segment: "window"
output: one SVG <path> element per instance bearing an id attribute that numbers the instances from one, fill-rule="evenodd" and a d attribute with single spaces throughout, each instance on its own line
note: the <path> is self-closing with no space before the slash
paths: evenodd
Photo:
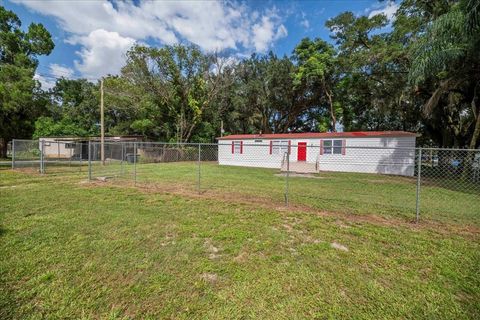
<path id="1" fill-rule="evenodd" d="M 75 149 L 75 143 L 65 143 L 65 149 Z"/>
<path id="2" fill-rule="evenodd" d="M 344 154 L 343 149 L 343 140 L 323 140 L 323 154 Z"/>
<path id="3" fill-rule="evenodd" d="M 242 154 L 243 152 L 243 141 L 232 141 L 232 153 L 237 154 Z"/>
<path id="4" fill-rule="evenodd" d="M 271 154 L 283 154 L 287 152 L 289 152 L 289 141 L 287 140 L 279 140 L 275 141 L 271 141 Z"/>

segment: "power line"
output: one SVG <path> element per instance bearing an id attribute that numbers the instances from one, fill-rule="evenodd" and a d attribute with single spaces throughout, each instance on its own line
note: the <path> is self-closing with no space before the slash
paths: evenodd
<path id="1" fill-rule="evenodd" d="M 37 71 L 39 69 L 43 69 L 42 73 L 52 74 L 53 75 L 58 75 L 68 77 L 77 77 L 75 76 L 75 72 L 72 68 L 71 70 L 73 71 L 69 72 L 67 71 L 57 70 L 53 71 L 51 67 L 49 67 L 42 65 L 38 65 L 37 67 Z M 61 68 L 66 68 L 67 70 L 67 67 L 63 67 Z M 69 67 L 68 69 L 70 69 Z"/>
<path id="2" fill-rule="evenodd" d="M 79 76 L 69 75 L 60 76 L 56 74 L 40 72 L 36 71 L 35 74 L 35 75 L 40 76 L 43 78 L 47 80 L 56 81 L 61 79 L 74 80 L 78 80 L 85 79 L 88 81 L 94 82 L 98 80 L 99 79 L 93 78 L 83 77 Z"/>

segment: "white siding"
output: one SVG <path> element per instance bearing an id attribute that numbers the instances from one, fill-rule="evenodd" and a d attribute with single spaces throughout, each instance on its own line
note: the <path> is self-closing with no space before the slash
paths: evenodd
<path id="1" fill-rule="evenodd" d="M 218 147 L 218 160 L 220 165 L 244 166 L 249 167 L 278 168 L 280 168 L 283 156 L 282 154 L 274 155 L 276 154 L 270 154 L 270 140 L 264 139 L 260 142 L 255 142 L 255 140 L 243 140 L 242 154 L 232 153 L 232 141 L 241 141 L 239 140 L 220 140 Z"/>
<path id="2" fill-rule="evenodd" d="M 357 172 L 391 174 L 411 176 L 414 174 L 415 160 L 415 137 L 363 137 L 359 138 L 334 138 L 334 140 L 345 140 L 344 154 L 320 154 L 320 138 L 298 139 L 290 139 L 291 147 L 290 162 L 297 162 L 298 150 L 298 142 L 307 142 L 307 162 L 314 163 L 318 160 L 320 171 L 329 171 Z M 284 154 L 270 154 L 270 139 L 264 139 L 260 142 L 252 139 L 244 139 L 243 144 L 243 154 L 232 153 L 232 140 L 220 140 L 218 150 L 219 165 L 247 166 L 251 167 L 280 168 Z"/>
<path id="3" fill-rule="evenodd" d="M 67 158 L 72 157 L 75 153 L 75 148 L 66 148 L 67 144 L 75 144 L 75 140 L 71 139 L 67 139 L 61 140 L 53 138 L 39 138 L 39 150 L 41 148 L 42 141 L 44 141 L 44 156 L 51 158 Z"/>
<path id="4" fill-rule="evenodd" d="M 329 171 L 376 173 L 413 176 L 415 164 L 415 137 L 398 137 L 394 138 L 390 137 L 388 138 L 350 138 L 346 139 L 345 155 L 324 155 L 320 156 L 319 166 L 320 170 Z"/>

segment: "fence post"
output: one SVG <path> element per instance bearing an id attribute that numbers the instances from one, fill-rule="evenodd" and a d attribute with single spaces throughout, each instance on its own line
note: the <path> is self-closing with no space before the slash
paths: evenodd
<path id="1" fill-rule="evenodd" d="M 120 142 L 121 144 L 121 174 L 122 178 L 124 174 L 124 156 L 125 158 L 124 151 L 124 142 Z"/>
<path id="2" fill-rule="evenodd" d="M 92 178 L 92 169 L 91 148 L 91 142 L 89 139 L 88 144 L 88 178 L 90 182 Z"/>
<path id="3" fill-rule="evenodd" d="M 137 167 L 136 169 L 137 165 L 137 143 L 135 140 L 134 145 L 134 184 L 136 187 L 137 177 Z"/>
<path id="4" fill-rule="evenodd" d="M 419 220 L 420 208 L 420 195 L 421 181 L 421 177 L 422 157 L 422 150 L 421 146 L 418 150 L 417 169 L 417 176 L 416 195 L 416 220 L 417 224 Z"/>
<path id="5" fill-rule="evenodd" d="M 80 146 L 79 159 L 79 164 L 80 168 L 79 171 L 82 172 L 82 167 L 83 163 L 82 165 L 83 151 L 83 142 L 80 142 Z M 76 146 L 77 148 L 77 143 Z"/>
<path id="6" fill-rule="evenodd" d="M 201 145 L 199 142 L 198 147 L 198 175 L 197 188 L 199 195 L 201 191 Z"/>
<path id="7" fill-rule="evenodd" d="M 288 206 L 289 206 L 289 153 L 288 151 L 286 152 L 287 166 L 286 178 L 285 191 L 285 205 Z"/>
<path id="8" fill-rule="evenodd" d="M 71 167 L 72 155 L 72 149 L 73 148 L 69 148 L 70 152 L 68 153 L 70 153 L 69 162 L 69 167 Z M 66 144 L 64 144 L 64 147 L 66 147 Z M 69 146 L 71 147 L 71 145 Z"/>
<path id="9" fill-rule="evenodd" d="M 15 139 L 12 139 L 12 169 L 15 169 Z"/>
<path id="10" fill-rule="evenodd" d="M 43 174 L 45 173 L 45 169 L 44 156 L 44 140 L 42 140 L 41 143 L 41 148 L 40 153 L 41 151 L 40 158 L 40 173 Z"/>

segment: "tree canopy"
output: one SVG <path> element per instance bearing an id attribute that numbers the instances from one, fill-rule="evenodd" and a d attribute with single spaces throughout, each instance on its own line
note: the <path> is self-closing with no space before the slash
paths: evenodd
<path id="1" fill-rule="evenodd" d="M 326 22 L 332 39 L 309 38 L 301 39 L 288 56 L 280 57 L 273 53 L 253 54 L 247 58 L 238 59 L 219 54 L 206 53 L 193 45 L 178 45 L 158 47 L 137 45 L 129 50 L 125 64 L 118 76 L 104 76 L 105 98 L 105 122 L 108 135 L 141 135 L 151 140 L 190 142 L 214 142 L 224 128 L 224 133 L 276 133 L 313 131 L 402 130 L 422 133 L 420 144 L 447 147 L 478 147 L 480 142 L 480 105 L 478 96 L 480 89 L 480 6 L 477 0 L 439 0 L 433 1 L 403 0 L 393 18 L 389 20 L 385 15 L 359 16 L 351 12 L 344 12 Z M 24 33 L 20 28 L 20 21 L 15 14 L 0 7 L 0 104 L 0 135 L 5 141 L 15 137 L 54 135 L 99 135 L 99 84 L 82 79 L 59 79 L 53 89 L 43 92 L 33 78 L 38 55 L 49 54 L 54 47 L 50 35 L 40 24 L 32 24 Z"/>
<path id="2" fill-rule="evenodd" d="M 21 22 L 16 14 L 0 6 L 0 133 L 1 157 L 6 155 L 6 143 L 12 138 L 26 138 L 31 137 L 35 120 L 44 112 L 45 101 L 42 97 L 38 84 L 33 78 L 38 62 L 36 58 L 40 55 L 47 55 L 53 50 L 54 44 L 48 31 L 40 24 L 31 23 L 26 31 L 22 31 Z"/>

